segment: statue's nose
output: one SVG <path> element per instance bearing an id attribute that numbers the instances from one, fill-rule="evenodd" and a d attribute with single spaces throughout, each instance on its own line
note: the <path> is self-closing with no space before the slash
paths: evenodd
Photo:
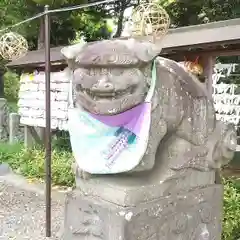
<path id="1" fill-rule="evenodd" d="M 93 91 L 97 91 L 110 92 L 114 91 L 114 87 L 112 83 L 107 80 L 109 79 L 103 78 L 101 79 L 100 79 L 97 83 L 93 85 L 92 90 Z"/>

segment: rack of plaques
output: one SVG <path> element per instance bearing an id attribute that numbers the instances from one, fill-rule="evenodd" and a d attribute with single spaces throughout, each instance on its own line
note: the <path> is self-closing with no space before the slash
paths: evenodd
<path id="1" fill-rule="evenodd" d="M 240 70 L 238 73 L 239 65 L 237 64 L 223 64 L 219 63 L 215 65 L 213 77 L 213 96 L 217 119 L 226 122 L 231 123 L 235 125 L 239 136 L 238 144 L 240 145 L 240 84 L 235 84 L 239 81 L 240 83 Z"/>
<path id="2" fill-rule="evenodd" d="M 46 122 L 45 113 L 45 72 L 37 72 L 21 74 L 20 84 L 19 99 L 18 103 L 20 119 L 20 124 L 35 127 L 45 127 L 45 120 Z M 51 73 L 51 128 L 61 130 L 67 130 L 67 126 L 68 97 L 70 84 L 68 72 L 68 68 L 64 69 L 66 70 Z"/>

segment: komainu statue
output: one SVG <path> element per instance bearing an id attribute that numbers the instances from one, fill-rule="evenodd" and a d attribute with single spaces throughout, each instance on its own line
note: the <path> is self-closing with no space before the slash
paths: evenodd
<path id="1" fill-rule="evenodd" d="M 171 60 L 158 56 L 161 50 L 153 43 L 130 39 L 116 39 L 76 45 L 61 49 L 67 61 L 70 69 L 73 91 L 70 91 L 69 128 L 73 153 L 76 160 L 75 169 L 77 184 L 77 189 L 69 195 L 66 207 L 66 239 L 143 240 L 173 240 L 177 239 L 192 240 L 221 240 L 221 231 L 222 188 L 220 183 L 216 183 L 216 174 L 220 168 L 232 159 L 236 146 L 236 134 L 233 126 L 217 121 L 212 99 L 208 94 L 205 84 L 181 65 Z"/>

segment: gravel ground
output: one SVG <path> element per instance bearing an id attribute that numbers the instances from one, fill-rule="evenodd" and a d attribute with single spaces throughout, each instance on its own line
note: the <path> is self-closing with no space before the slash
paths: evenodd
<path id="1" fill-rule="evenodd" d="M 21 240 L 38 240 L 51 239 L 58 240 L 62 239 L 63 227 L 63 222 L 64 218 L 63 214 L 64 208 L 64 197 L 58 197 L 54 196 L 52 203 L 52 238 L 45 238 L 45 211 L 44 196 L 41 192 L 40 194 L 36 192 L 27 190 L 16 185 L 0 178 L 0 240 L 8 240 L 12 239 Z"/>

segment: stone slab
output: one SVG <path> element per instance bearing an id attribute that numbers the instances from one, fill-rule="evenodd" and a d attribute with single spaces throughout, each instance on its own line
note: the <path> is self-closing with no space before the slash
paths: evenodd
<path id="1" fill-rule="evenodd" d="M 63 239 L 64 215 L 64 201 L 65 195 L 58 193 L 52 195 L 52 234 L 51 238 L 45 238 L 45 203 L 44 188 L 36 185 L 27 183 L 24 179 L 13 174 L 9 174 L 4 176 L 0 176 L 0 240 L 7 240 L 59 240 Z"/>
<path id="2" fill-rule="evenodd" d="M 1 176 L 11 173 L 11 171 L 12 171 L 10 166 L 6 163 L 2 163 L 1 165 L 0 163 L 0 176 Z"/>
<path id="3" fill-rule="evenodd" d="M 151 179 L 143 175 L 141 178 L 132 176 L 125 176 L 127 175 L 120 176 L 100 176 L 86 180 L 78 178 L 76 180 L 76 184 L 78 189 L 83 192 L 83 194 L 95 197 L 99 196 L 103 199 L 122 206 L 134 206 L 140 203 L 154 200 L 170 194 L 183 191 L 187 191 L 192 188 L 213 184 L 215 181 L 215 172 L 202 172 L 191 170 L 185 170 L 174 177 L 169 179 L 162 183 L 151 181 Z"/>
<path id="4" fill-rule="evenodd" d="M 72 193 L 67 195 L 65 206 L 65 223 L 64 240 L 157 240 L 174 240 L 178 239 L 191 240 L 201 240 L 208 239 L 221 240 L 221 222 L 222 206 L 223 188 L 219 185 L 212 185 L 202 188 L 196 188 L 189 192 L 169 196 L 138 204 L 133 207 L 125 207 L 105 201 L 100 198 L 84 195 L 78 190 L 73 191 Z"/>

